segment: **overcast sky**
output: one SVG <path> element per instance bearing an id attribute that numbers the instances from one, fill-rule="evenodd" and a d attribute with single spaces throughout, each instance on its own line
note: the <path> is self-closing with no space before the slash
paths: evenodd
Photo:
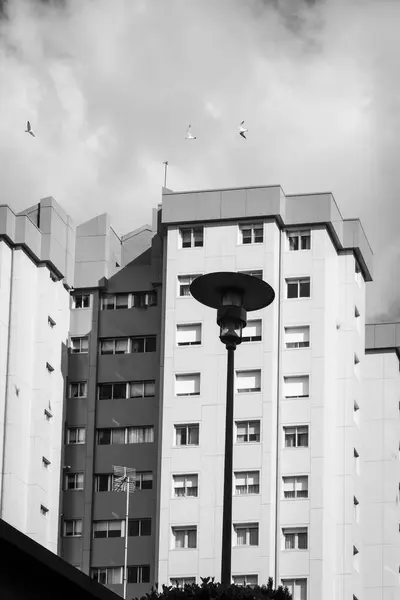
<path id="1" fill-rule="evenodd" d="M 8 0 L 0 27 L 0 201 L 18 211 L 51 194 L 78 223 L 107 211 L 119 235 L 151 221 L 151 208 L 160 202 L 164 160 L 169 160 L 168 187 L 176 190 L 280 184 L 286 193 L 332 192 L 344 217 L 360 217 L 375 255 L 374 283 L 368 285 L 368 311 L 370 318 L 400 317 L 400 237 L 398 233 L 400 222 L 400 58 L 400 1 L 394 0 L 186 0 Z M 237 134 L 237 125 L 243 118 L 249 130 L 246 142 Z M 25 120 L 30 119 L 37 138 L 24 134 Z M 190 122 L 197 141 L 185 141 L 185 132 Z"/>

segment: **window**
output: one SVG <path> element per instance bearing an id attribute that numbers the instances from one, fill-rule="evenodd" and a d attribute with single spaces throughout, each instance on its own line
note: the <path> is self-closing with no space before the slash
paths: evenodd
<path id="1" fill-rule="evenodd" d="M 48 318 L 48 323 L 49 327 L 54 328 L 56 324 L 56 323 L 49 315 Z"/>
<path id="2" fill-rule="evenodd" d="M 42 459 L 42 464 L 43 468 L 48 469 L 48 467 L 49 467 L 51 463 L 47 458 L 43 456 Z"/>
<path id="3" fill-rule="evenodd" d="M 43 516 L 47 516 L 49 511 L 49 509 L 45 506 L 42 504 L 40 506 L 40 512 L 42 515 Z"/>
<path id="4" fill-rule="evenodd" d="M 82 535 L 82 531 L 83 523 L 82 519 L 67 519 L 69 520 L 64 520 L 64 537 L 81 537 Z"/>
<path id="5" fill-rule="evenodd" d="M 54 370 L 54 368 L 50 363 L 46 362 L 46 368 L 49 373 L 52 373 Z"/>
<path id="6" fill-rule="evenodd" d="M 128 536 L 138 537 L 139 536 L 151 536 L 151 518 L 142 518 L 140 519 L 130 519 L 128 526 Z"/>
<path id="7" fill-rule="evenodd" d="M 288 589 L 292 596 L 292 600 L 307 600 L 307 579 L 282 579 L 282 586 L 288 588 Z"/>
<path id="8" fill-rule="evenodd" d="M 194 474 L 187 474 L 183 475 L 173 475 L 173 481 L 174 497 L 177 498 L 198 497 L 198 475 Z"/>
<path id="9" fill-rule="evenodd" d="M 125 534 L 125 521 L 121 520 L 106 520 L 102 521 L 93 521 L 93 538 L 100 538 L 123 537 Z"/>
<path id="10" fill-rule="evenodd" d="M 127 583 L 150 583 L 150 565 L 139 565 L 135 566 L 128 566 Z"/>
<path id="11" fill-rule="evenodd" d="M 86 441 L 86 431 L 85 427 L 76 427 L 72 428 L 68 428 L 67 433 L 67 444 L 84 444 Z"/>
<path id="12" fill-rule="evenodd" d="M 138 472 L 137 470 L 136 475 L 136 488 L 141 490 L 145 490 L 152 489 L 153 485 L 153 473 L 150 471 L 142 472 Z"/>
<path id="13" fill-rule="evenodd" d="M 311 247 L 311 230 L 303 230 L 301 231 L 291 231 L 287 233 L 289 250 L 292 251 L 305 250 L 309 250 Z"/>
<path id="14" fill-rule="evenodd" d="M 249 320 L 244 330 L 243 329 L 244 334 L 242 337 L 242 342 L 250 342 L 261 341 L 262 337 L 262 322 L 259 318 L 259 320 Z"/>
<path id="15" fill-rule="evenodd" d="M 240 421 L 236 422 L 236 443 L 243 443 L 260 442 L 260 420 L 254 421 Z"/>
<path id="16" fill-rule="evenodd" d="M 287 448 L 308 447 L 309 434 L 309 430 L 308 426 L 295 426 L 291 427 L 284 427 L 285 445 L 286 449 Z"/>
<path id="17" fill-rule="evenodd" d="M 120 338 L 116 339 L 104 339 L 100 340 L 100 354 L 104 355 L 117 354 L 124 354 L 128 353 L 129 342 L 129 338 Z"/>
<path id="18" fill-rule="evenodd" d="M 171 586 L 179 587 L 180 588 L 184 588 L 185 585 L 191 585 L 196 583 L 196 578 L 194 577 L 182 577 L 178 578 L 171 578 L 170 581 Z"/>
<path id="19" fill-rule="evenodd" d="M 121 294 L 104 294 L 101 299 L 101 306 L 102 310 L 110 310 L 127 309 L 129 306 L 129 293 L 123 293 Z"/>
<path id="20" fill-rule="evenodd" d="M 247 371 L 236 371 L 236 393 L 246 393 L 257 392 L 261 391 L 261 370 L 251 370 Z"/>
<path id="21" fill-rule="evenodd" d="M 135 308 L 145 308 L 157 305 L 157 295 L 156 291 L 152 290 L 153 291 L 141 292 L 134 292 L 132 295 L 132 306 Z"/>
<path id="22" fill-rule="evenodd" d="M 292 278 L 286 279 L 287 289 L 287 299 L 306 298 L 310 298 L 310 277 L 304 277 L 302 278 Z"/>
<path id="23" fill-rule="evenodd" d="M 99 475 L 95 475 L 95 491 L 98 492 L 103 492 L 112 491 L 113 487 L 113 475 L 109 474 L 97 474 Z"/>
<path id="24" fill-rule="evenodd" d="M 125 444 L 148 443 L 154 442 L 154 426 L 141 426 L 139 427 L 117 428 L 97 429 L 97 444 L 100 445 Z"/>
<path id="25" fill-rule="evenodd" d="M 353 497 L 353 514 L 354 520 L 356 523 L 359 522 L 359 503 L 358 499 L 354 496 Z"/>
<path id="26" fill-rule="evenodd" d="M 282 530 L 284 539 L 284 550 L 304 550 L 308 549 L 308 532 L 307 528 L 285 528 Z"/>
<path id="27" fill-rule="evenodd" d="M 189 297 L 190 295 L 190 287 L 191 283 L 200 275 L 185 275 L 181 276 L 178 276 L 179 292 L 179 296 L 182 297 Z"/>
<path id="28" fill-rule="evenodd" d="M 78 381 L 75 383 L 71 383 L 69 387 L 69 397 L 72 398 L 86 398 L 87 396 L 87 381 Z"/>
<path id="29" fill-rule="evenodd" d="M 77 309 L 84 308 L 89 308 L 90 306 L 90 294 L 75 294 L 73 297 L 73 308 Z"/>
<path id="30" fill-rule="evenodd" d="M 292 348 L 302 348 L 309 347 L 310 345 L 309 326 L 302 326 L 300 327 L 285 327 L 285 346 L 287 349 Z"/>
<path id="31" fill-rule="evenodd" d="M 197 247 L 203 247 L 204 230 L 202 226 L 196 227 L 188 227 L 180 228 L 180 235 L 182 248 Z"/>
<path id="32" fill-rule="evenodd" d="M 149 380 L 147 381 L 143 381 L 133 382 L 129 384 L 129 398 L 151 397 L 155 395 L 155 380 Z"/>
<path id="33" fill-rule="evenodd" d="M 240 244 L 262 244 L 264 240 L 264 227 L 263 223 L 243 223 L 239 225 L 240 239 Z"/>
<path id="34" fill-rule="evenodd" d="M 309 397 L 309 376 L 308 375 L 304 376 L 292 376 L 284 377 L 284 398 L 296 398 Z"/>
<path id="35" fill-rule="evenodd" d="M 259 540 L 259 527 L 258 523 L 253 523 L 251 524 L 240 524 L 234 525 L 234 531 L 235 535 L 234 542 L 236 546 L 258 546 Z"/>
<path id="36" fill-rule="evenodd" d="M 149 337 L 139 337 L 131 339 L 131 353 L 153 352 L 157 351 L 156 350 L 156 336 L 151 336 Z"/>
<path id="37" fill-rule="evenodd" d="M 238 273 L 240 273 L 261 279 L 263 278 L 263 271 L 261 270 L 252 270 L 248 271 L 238 271 Z"/>
<path id="38" fill-rule="evenodd" d="M 177 325 L 177 346 L 186 346 L 197 345 L 201 344 L 201 324 L 184 324 L 180 325 Z"/>
<path id="39" fill-rule="evenodd" d="M 65 475 L 65 479 L 64 488 L 66 490 L 83 490 L 84 486 L 84 474 L 82 473 L 69 473 Z"/>
<path id="40" fill-rule="evenodd" d="M 196 373 L 192 374 L 175 374 L 175 392 L 176 396 L 192 396 L 200 394 L 200 373 Z"/>
<path id="41" fill-rule="evenodd" d="M 294 476 L 290 477 L 283 477 L 283 490 L 285 499 L 308 498 L 308 476 Z"/>
<path id="42" fill-rule="evenodd" d="M 235 585 L 244 586 L 249 586 L 254 587 L 252 586 L 258 585 L 258 575 L 254 574 L 247 574 L 245 575 L 233 575 L 233 582 Z"/>
<path id="43" fill-rule="evenodd" d="M 71 352 L 76 354 L 81 353 L 88 353 L 88 338 L 89 337 L 86 336 L 82 337 L 75 337 L 71 338 Z"/>
<path id="44" fill-rule="evenodd" d="M 186 424 L 184 425 L 175 425 L 175 446 L 195 446 L 199 445 L 199 424 Z"/>
<path id="45" fill-rule="evenodd" d="M 105 567 L 91 568 L 91 578 L 100 583 L 104 585 L 121 584 L 123 583 L 123 566 L 119 567 Z"/>
<path id="46" fill-rule="evenodd" d="M 197 547 L 197 526 L 184 528 L 178 527 L 173 527 L 172 530 L 174 546 L 172 546 L 176 549 L 193 549 Z"/>
<path id="47" fill-rule="evenodd" d="M 234 472 L 235 484 L 235 495 L 254 494 L 259 494 L 259 471 L 250 471 L 246 472 Z"/>

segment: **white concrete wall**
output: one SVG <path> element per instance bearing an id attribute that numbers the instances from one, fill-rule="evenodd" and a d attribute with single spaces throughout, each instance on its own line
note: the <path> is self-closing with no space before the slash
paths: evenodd
<path id="1" fill-rule="evenodd" d="M 6 356 L 0 358 L 1 372 L 5 374 L 4 381 L 8 379 L 7 396 L 4 401 L 5 388 L 2 389 L 2 415 L 6 425 L 1 429 L 2 443 L 5 435 L 4 469 L 2 484 L 2 504 L 1 517 L 21 531 L 53 551 L 57 551 L 61 448 L 62 444 L 62 414 L 64 391 L 64 382 L 61 370 L 63 344 L 67 344 L 69 319 L 69 295 L 60 282 L 52 282 L 47 267 L 37 267 L 21 249 L 14 250 L 13 270 L 11 275 L 11 249 L 2 252 L 7 256 L 8 279 L 3 281 L 0 304 L 2 321 L 2 335 L 8 335 L 7 315 L 10 314 L 11 330 L 10 334 L 8 376 L 5 370 Z M 10 289 L 10 274 L 12 279 L 11 312 L 6 297 Z M 50 510 L 45 518 L 40 512 L 41 503 Z M 42 456 L 51 461 L 48 469 L 43 468 Z M 44 413 L 45 408 L 54 416 L 47 422 Z M 48 323 L 49 315 L 57 324 L 52 329 Z M 46 361 L 55 369 L 51 374 L 46 370 Z"/>
<path id="2" fill-rule="evenodd" d="M 178 298 L 177 276 L 181 274 L 202 274 L 213 271 L 263 269 L 264 277 L 275 289 L 276 299 L 271 307 L 247 316 L 263 320 L 263 341 L 240 345 L 235 354 L 235 369 L 262 369 L 262 392 L 235 396 L 235 419 L 261 419 L 261 444 L 234 445 L 234 470 L 260 470 L 260 495 L 233 498 L 233 522 L 259 522 L 259 547 L 232 549 L 232 574 L 258 574 L 259 582 L 264 584 L 275 572 L 275 524 L 277 528 L 278 562 L 278 579 L 306 578 L 308 582 L 308 600 L 345 600 L 355 593 L 359 599 L 360 575 L 353 568 L 353 542 L 361 548 L 359 527 L 353 523 L 353 497 L 355 492 L 361 503 L 360 485 L 354 473 L 353 447 L 357 447 L 361 458 L 363 451 L 353 409 L 355 397 L 360 400 L 359 380 L 363 369 L 365 308 L 365 282 L 356 283 L 354 255 L 350 252 L 339 255 L 324 227 L 312 229 L 311 251 L 288 252 L 285 234 L 280 234 L 274 223 L 265 223 L 264 244 L 239 245 L 236 222 L 205 226 L 204 248 L 179 249 L 178 228 L 169 228 L 167 244 L 165 359 L 160 532 L 159 582 L 168 584 L 171 577 L 194 576 L 213 576 L 220 580 L 225 400 L 226 388 L 226 350 L 219 340 L 215 311 L 202 306 L 192 298 Z M 199 473 L 199 498 L 177 499 L 172 498 L 172 474 Z M 173 448 L 173 424 L 200 422 L 200 445 L 196 448 Z M 174 374 L 185 372 L 201 372 L 201 396 L 174 398 Z M 177 525 L 198 525 L 198 548 L 194 550 L 172 550 L 171 527 Z M 202 322 L 203 337 L 201 346 L 177 348 L 175 340 L 176 323 Z M 309 475 L 309 499 L 283 500 L 282 479 L 286 475 Z M 282 385 L 284 375 L 310 375 L 310 398 L 285 400 Z M 284 350 L 284 326 L 310 325 L 310 348 Z M 308 527 L 308 551 L 287 551 L 283 549 L 282 527 Z M 283 427 L 288 425 L 309 425 L 309 449 L 284 448 Z M 311 299 L 286 299 L 285 278 L 311 276 Z M 279 282 L 279 235 L 282 239 L 281 297 Z M 281 346 L 278 354 L 278 304 L 281 308 Z M 355 374 L 354 352 L 361 359 Z M 280 352 L 281 362 L 278 391 L 278 356 Z M 361 314 L 356 327 L 355 305 Z M 275 501 L 276 484 L 279 498 L 278 508 Z M 279 465 L 276 472 L 277 446 Z"/>
<path id="3" fill-rule="evenodd" d="M 361 510 L 361 518 L 364 548 L 364 559 L 362 565 L 362 573 L 364 585 L 364 593 L 362 597 L 366 600 L 394 600 L 400 597 L 399 567 L 400 563 L 400 541 L 399 524 L 400 520 L 399 497 L 400 466 L 399 459 L 400 424 L 399 413 L 400 387 L 399 360 L 395 352 L 366 354 L 365 361 L 363 395 L 360 411 L 362 415 L 363 469 L 362 481 L 364 500 Z"/>

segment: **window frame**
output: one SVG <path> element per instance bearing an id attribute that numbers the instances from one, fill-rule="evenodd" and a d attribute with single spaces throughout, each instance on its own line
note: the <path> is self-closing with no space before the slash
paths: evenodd
<path id="1" fill-rule="evenodd" d="M 260 545 L 259 534 L 260 533 L 259 528 L 259 522 L 244 522 L 242 523 L 233 523 L 234 542 L 233 546 L 236 548 L 258 547 Z M 245 544 L 238 544 L 238 534 L 239 530 L 245 530 Z M 257 544 L 251 544 L 251 530 L 257 530 Z"/>
<path id="2" fill-rule="evenodd" d="M 287 587 L 287 583 L 289 582 L 293 582 L 293 592 L 294 590 L 296 582 L 305 582 L 305 595 L 304 600 L 305 600 L 307 599 L 308 595 L 308 578 L 306 577 L 290 577 L 282 578 L 281 576 L 281 584 L 284 588 Z M 303 600 L 302 598 L 297 598 L 293 593 L 292 596 L 292 600 Z M 289 590 L 290 592 L 290 588 L 288 588 Z"/>
<path id="3" fill-rule="evenodd" d="M 310 424 L 288 424 L 283 426 L 283 448 L 286 450 L 290 450 L 292 449 L 297 450 L 303 448 L 310 448 Z M 303 428 L 307 428 L 307 445 L 299 445 L 298 442 L 299 435 L 303 435 L 301 433 L 299 434 L 298 430 Z M 287 437 L 287 430 L 291 430 L 289 429 L 294 429 L 295 442 L 294 446 L 286 445 Z"/>
<path id="4" fill-rule="evenodd" d="M 298 252 L 310 251 L 312 248 L 312 228 L 301 228 L 297 229 L 286 229 L 286 250 L 290 252 Z M 301 248 L 301 238 L 309 238 L 309 248 Z M 297 241 L 298 247 L 296 248 L 290 248 L 290 239 L 297 237 Z M 308 233 L 310 235 L 304 235 Z"/>
<path id="5" fill-rule="evenodd" d="M 175 577 L 170 577 L 170 584 L 172 587 L 176 587 L 180 589 L 184 589 L 185 585 L 191 585 L 196 583 L 196 577 L 194 576 L 184 576 L 180 577 L 174 576 Z M 178 581 L 182 581 L 182 585 L 179 585 Z"/>
<path id="6" fill-rule="evenodd" d="M 128 523 L 128 537 L 150 537 L 153 533 L 153 529 L 152 518 L 150 517 L 136 517 L 134 518 L 129 518 Z M 144 522 L 146 521 L 150 522 L 150 533 L 146 533 L 144 534 L 142 533 L 143 529 L 143 522 Z M 129 532 L 131 531 L 130 525 L 137 522 L 138 522 L 138 535 L 133 535 L 135 534 Z"/>
<path id="7" fill-rule="evenodd" d="M 171 550 L 185 551 L 190 550 L 198 550 L 198 529 L 197 525 L 190 525 L 178 526 L 172 525 L 171 527 L 173 544 Z M 180 532 L 184 534 L 184 544 L 181 548 L 176 546 L 176 533 Z M 189 547 L 189 533 L 195 531 L 195 546 Z"/>
<path id="8" fill-rule="evenodd" d="M 71 336 L 70 339 L 70 353 L 73 354 L 88 354 L 89 352 L 89 336 Z M 79 340 L 79 350 L 75 352 L 74 345 L 73 347 L 74 340 Z M 83 340 L 87 340 L 87 348 L 86 350 L 82 351 L 82 342 Z"/>
<path id="9" fill-rule="evenodd" d="M 127 583 L 133 584 L 150 583 L 151 575 L 151 564 L 142 564 L 140 565 L 128 565 L 127 570 L 128 568 L 127 577 Z M 143 577 L 144 572 L 143 569 L 148 569 L 148 580 Z M 136 577 L 131 577 L 132 569 L 136 569 Z M 136 579 L 136 581 L 132 581 L 132 579 Z"/>
<path id="10" fill-rule="evenodd" d="M 253 368 L 249 369 L 235 369 L 235 385 L 234 394 L 246 394 L 261 393 L 263 388 L 262 383 L 262 369 L 260 368 L 258 369 Z M 259 373 L 259 379 L 260 387 L 250 388 L 238 388 L 239 373 Z"/>
<path id="11" fill-rule="evenodd" d="M 198 499 L 199 495 L 199 473 L 190 473 L 184 472 L 186 473 L 172 473 L 172 498 L 177 500 L 182 499 Z M 197 481 L 197 486 L 187 486 L 187 478 L 196 477 Z M 176 478 L 184 478 L 184 483 L 183 488 L 175 487 Z M 196 489 L 196 495 L 192 495 L 187 493 L 187 489 Z M 176 492 L 177 489 L 184 489 L 185 493 L 182 495 L 177 495 Z"/>
<path id="12" fill-rule="evenodd" d="M 175 397 L 186 397 L 201 396 L 201 372 L 181 372 L 179 373 L 175 373 L 175 383 L 174 387 Z M 180 377 L 190 377 L 195 376 L 194 383 L 194 390 L 197 386 L 200 391 L 191 393 L 177 393 L 177 383 Z"/>
<path id="13" fill-rule="evenodd" d="M 295 325 L 291 324 L 289 325 L 285 325 L 283 333 L 284 335 L 284 350 L 302 350 L 311 348 L 311 326 L 308 324 Z M 299 346 L 288 346 L 287 340 L 286 342 L 287 330 L 292 330 L 295 329 L 303 329 L 307 330 L 308 328 L 308 345 L 299 345 L 307 343 L 307 342 L 298 342 Z M 290 343 L 296 343 L 294 342 L 288 342 Z"/>
<path id="14" fill-rule="evenodd" d="M 173 448 L 196 448 L 200 446 L 200 422 L 195 422 L 191 423 L 174 423 L 174 443 Z M 189 443 L 181 444 L 177 444 L 177 429 L 183 429 L 184 427 L 186 430 L 185 434 L 186 436 L 186 440 L 190 440 L 189 428 L 197 428 L 197 436 L 198 444 L 187 444 Z"/>
<path id="15" fill-rule="evenodd" d="M 187 299 L 192 297 L 190 293 L 190 286 L 193 281 L 197 278 L 201 276 L 203 273 L 196 273 L 198 274 L 191 273 L 187 274 L 183 273 L 177 275 L 177 298 L 183 299 L 181 298 L 183 298 Z M 189 293 L 187 294 L 181 294 L 181 285 L 185 285 L 185 286 L 189 285 Z M 191 279 L 191 281 L 187 284 L 182 284 L 181 279 L 185 279 L 183 278 Z"/>
<path id="16" fill-rule="evenodd" d="M 293 276 L 285 277 L 285 281 L 286 287 L 284 300 L 310 300 L 312 297 L 312 285 L 311 276 L 307 275 L 303 276 L 299 275 L 300 276 Z M 300 286 L 302 282 L 309 284 L 309 296 L 300 296 Z M 291 297 L 288 296 L 289 290 L 289 283 L 294 284 L 292 283 L 297 282 L 297 296 Z"/>
<path id="17" fill-rule="evenodd" d="M 154 443 L 155 435 L 155 429 L 154 425 L 150 425 L 140 426 L 134 425 L 136 426 L 118 427 L 100 428 L 96 428 L 96 445 L 100 446 L 124 445 L 145 444 L 150 443 Z M 147 435 L 153 439 L 149 441 L 135 442 L 129 441 L 130 437 L 134 430 L 143 431 L 144 438 L 146 436 L 146 429 L 148 432 L 152 432 L 152 435 L 149 433 Z M 123 431 L 124 442 L 121 443 L 117 442 L 113 442 L 113 433 L 115 436 L 117 431 Z M 99 442 L 103 434 L 105 436 L 105 432 L 110 432 L 110 443 L 103 443 Z"/>
<path id="18" fill-rule="evenodd" d="M 203 322 L 182 322 L 180 323 L 176 323 L 175 334 L 175 341 L 176 347 L 180 348 L 181 347 L 185 348 L 193 346 L 203 346 Z M 192 327 L 199 327 L 200 331 L 200 341 L 180 342 L 178 340 L 178 331 L 180 327 Z"/>
<path id="19" fill-rule="evenodd" d="M 310 474 L 297 474 L 295 475 L 283 475 L 281 480 L 282 482 L 282 500 L 288 501 L 309 500 L 310 480 Z M 285 490 L 284 488 L 286 479 L 294 479 L 294 496 L 285 496 Z M 297 479 L 305 478 L 307 481 L 307 496 L 299 496 L 297 492 L 306 491 L 304 490 L 299 490 L 297 487 L 298 483 Z"/>
<path id="20" fill-rule="evenodd" d="M 256 319 L 250 319 L 247 321 L 247 325 L 242 332 L 242 343 L 253 343 L 262 342 L 262 335 L 263 323 L 262 318 L 258 318 Z M 246 330 L 250 323 L 254 323 L 260 323 L 260 335 L 258 336 L 247 336 L 243 334 Z M 258 339 L 253 339 L 253 338 L 257 338 Z"/>
<path id="21" fill-rule="evenodd" d="M 284 527 L 284 525 L 281 529 L 282 541 L 282 551 L 287 552 L 303 552 L 309 550 L 309 543 L 308 526 L 290 526 Z M 299 547 L 299 535 L 303 535 L 306 534 L 306 547 L 302 548 Z M 291 548 L 286 546 L 287 541 L 286 536 L 294 535 L 294 546 Z"/>
<path id="22" fill-rule="evenodd" d="M 71 491 L 75 492 L 78 491 L 83 491 L 85 486 L 85 482 L 84 473 L 83 471 L 77 471 L 75 472 L 69 473 L 65 473 L 64 476 L 64 485 L 63 490 L 68 492 Z M 73 476 L 74 478 L 74 487 L 68 487 L 68 478 L 70 477 Z M 77 487 L 78 479 L 78 475 L 82 475 L 82 487 Z"/>
<path id="23" fill-rule="evenodd" d="M 233 472 L 233 491 L 234 489 L 233 495 L 236 497 L 245 497 L 251 495 L 251 496 L 260 494 L 261 484 L 261 473 L 260 469 L 256 469 L 252 470 L 238 470 Z M 245 486 L 238 486 L 236 482 L 237 480 L 237 475 L 243 475 L 244 473 L 246 476 L 246 481 Z M 249 475 L 253 474 L 258 473 L 258 484 L 248 484 Z M 237 493 L 237 487 L 246 487 L 247 492 L 241 493 Z M 250 487 L 258 487 L 258 491 L 248 491 Z"/>
<path id="24" fill-rule="evenodd" d="M 68 519 L 70 518 L 66 519 L 63 519 L 63 536 L 64 538 L 77 537 L 82 537 L 83 533 L 83 519 L 81 518 L 74 518 Z M 80 522 L 81 526 L 81 532 L 77 534 L 74 531 L 74 525 Z M 66 527 L 68 523 L 72 524 L 72 534 L 67 536 L 66 531 L 67 527 Z"/>
<path id="25" fill-rule="evenodd" d="M 310 398 L 311 394 L 310 395 L 311 385 L 311 375 L 309 374 L 298 374 L 294 375 L 284 375 L 283 378 L 283 399 L 287 400 L 300 399 Z M 308 394 L 304 395 L 287 396 L 286 393 L 286 380 L 289 379 L 301 379 L 305 377 L 308 382 Z"/>
<path id="26" fill-rule="evenodd" d="M 247 587 L 253 587 L 258 585 L 258 573 L 251 573 L 249 574 L 232 574 L 232 582 L 233 584 L 242 586 Z M 245 580 L 250 577 L 255 577 L 257 580 L 253 583 L 249 583 Z M 243 584 L 235 581 L 235 578 L 243 578 L 244 583 Z"/>
<path id="27" fill-rule="evenodd" d="M 88 309 L 91 308 L 91 294 L 88 292 L 80 292 L 76 293 L 72 293 L 72 304 L 71 308 L 74 310 Z M 76 300 L 79 296 L 82 300 L 82 306 L 76 306 Z M 84 307 L 84 298 L 88 298 L 88 305 Z"/>
<path id="28" fill-rule="evenodd" d="M 235 444 L 242 446 L 242 445 L 246 444 L 259 444 L 261 441 L 261 418 L 257 419 L 235 420 Z M 238 441 L 238 426 L 242 424 L 246 424 L 246 435 L 248 439 L 244 441 Z M 258 423 L 258 433 L 252 434 L 249 433 L 250 424 Z M 250 435 L 258 435 L 258 440 L 249 440 Z"/>
<path id="29" fill-rule="evenodd" d="M 120 538 L 125 536 L 125 519 L 97 519 L 92 521 L 92 539 L 101 539 L 116 538 Z M 106 524 L 106 528 L 105 530 L 106 535 L 95 535 L 96 532 L 94 527 L 100 523 Z M 116 523 L 114 524 L 120 523 L 121 527 L 120 528 L 120 535 L 109 535 L 109 531 L 118 531 L 118 529 L 110 530 L 110 523 Z"/>
<path id="30" fill-rule="evenodd" d="M 76 382 L 70 382 L 69 385 L 69 393 L 68 398 L 71 399 L 87 398 L 88 385 L 88 381 L 78 381 Z M 78 392 L 78 395 L 76 396 L 72 394 L 72 387 L 74 386 L 78 386 L 77 388 Z M 84 386 L 85 395 L 81 395 L 81 389 L 79 386 Z"/>
<path id="31" fill-rule="evenodd" d="M 82 445 L 86 444 L 86 427 L 84 426 L 75 426 L 73 427 L 68 427 L 67 429 L 66 444 L 69 445 Z M 79 437 L 79 432 L 82 431 L 83 429 L 84 435 L 84 440 L 82 441 L 71 441 L 71 433 L 74 431 L 78 433 L 78 439 Z"/>
<path id="32" fill-rule="evenodd" d="M 179 239 L 179 249 L 185 249 L 204 248 L 205 234 L 205 230 L 204 225 L 192 225 L 186 226 L 179 227 L 179 233 L 178 231 Z M 183 235 L 182 235 L 184 231 L 189 232 L 190 238 L 190 245 L 184 245 Z M 201 244 L 196 244 L 195 230 L 201 230 Z"/>
<path id="33" fill-rule="evenodd" d="M 238 245 L 245 246 L 257 244 L 261 244 L 265 243 L 265 233 L 264 228 L 265 230 L 264 224 L 265 225 L 264 221 L 253 221 L 248 223 L 244 222 L 238 222 L 238 241 L 239 239 Z M 244 238 L 243 233 L 244 230 L 250 230 L 250 242 L 244 242 Z M 262 241 L 256 241 L 255 231 L 261 229 L 262 233 Z"/>
<path id="34" fill-rule="evenodd" d="M 251 276 L 261 280 L 263 280 L 263 277 L 264 273 L 263 269 L 247 269 L 245 270 L 241 270 L 237 271 L 238 274 L 242 274 Z"/>
<path id="35" fill-rule="evenodd" d="M 90 567 L 90 577 L 102 585 L 119 585 L 123 583 L 124 575 L 124 566 L 110 566 L 106 567 Z M 115 581 L 109 582 L 108 580 L 109 572 L 119 570 L 120 581 L 116 582 Z M 105 574 L 105 582 L 101 581 L 100 572 L 104 572 L 102 573 Z M 97 572 L 97 577 L 94 577 L 94 572 Z"/>

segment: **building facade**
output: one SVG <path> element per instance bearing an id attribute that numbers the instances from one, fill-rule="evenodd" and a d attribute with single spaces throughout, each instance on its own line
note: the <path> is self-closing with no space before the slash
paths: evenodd
<path id="1" fill-rule="evenodd" d="M 73 259 L 75 231 L 72 221 L 52 198 L 46 198 L 37 205 L 17 215 L 7 206 L 0 207 L 0 518 L 52 551 L 57 553 L 59 524 L 60 466 L 61 461 L 64 390 L 69 322 L 69 289 L 72 285 L 74 263 Z"/>
<path id="2" fill-rule="evenodd" d="M 279 186 L 180 193 L 164 189 L 162 203 L 153 213 L 153 222 L 120 237 L 112 229 L 108 215 L 102 215 L 76 227 L 51 197 L 17 216 L 7 207 L 0 207 L 0 393 L 1 518 L 54 552 L 76 567 L 122 596 L 124 568 L 125 494 L 114 490 L 113 466 L 124 466 L 136 469 L 136 490 L 130 499 L 128 534 L 128 597 L 142 596 L 156 583 L 181 585 L 210 575 L 220 580 L 226 384 L 226 350 L 219 340 L 216 312 L 196 302 L 190 295 L 190 284 L 199 274 L 238 270 L 264 279 L 275 289 L 275 301 L 265 309 L 249 313 L 242 343 L 235 353 L 232 581 L 243 584 L 266 583 L 269 576 L 289 587 L 295 600 L 393 600 L 398 597 L 400 556 L 399 511 L 400 374 L 398 361 L 400 333 L 399 324 L 365 325 L 366 284 L 372 279 L 372 253 L 359 220 L 343 220 L 331 194 L 286 196 Z"/>
<path id="3" fill-rule="evenodd" d="M 113 466 L 124 466 L 136 469 L 136 491 L 130 498 L 128 560 L 128 597 L 144 594 L 150 587 L 155 577 L 156 492 L 159 398 L 159 371 L 161 340 L 161 239 L 157 234 L 157 216 L 155 212 L 154 233 L 148 225 L 119 238 L 112 229 L 106 214 L 77 227 L 75 286 L 71 296 L 70 341 L 65 416 L 61 556 L 69 562 L 122 595 L 123 577 L 126 495 L 113 488 Z"/>
<path id="4" fill-rule="evenodd" d="M 180 583 L 208 576 L 220 578 L 226 381 L 226 350 L 220 342 L 215 311 L 201 305 L 190 296 L 189 283 L 198 276 L 213 271 L 243 271 L 265 279 L 275 289 L 276 297 L 272 306 L 249 314 L 244 341 L 235 354 L 235 383 L 233 481 L 233 532 L 232 569 L 233 581 L 244 583 L 266 583 L 269 575 L 292 589 L 294 600 L 363 598 L 360 569 L 355 567 L 353 552 L 361 552 L 363 533 L 354 516 L 354 497 L 362 501 L 358 463 L 361 452 L 360 428 L 355 417 L 355 404 L 360 405 L 364 354 L 365 282 L 371 279 L 372 254 L 359 221 L 343 220 L 331 195 L 285 196 L 279 187 L 164 194 L 162 216 L 166 231 L 164 239 L 165 342 L 162 366 L 163 380 L 160 494 L 159 583 Z"/>

